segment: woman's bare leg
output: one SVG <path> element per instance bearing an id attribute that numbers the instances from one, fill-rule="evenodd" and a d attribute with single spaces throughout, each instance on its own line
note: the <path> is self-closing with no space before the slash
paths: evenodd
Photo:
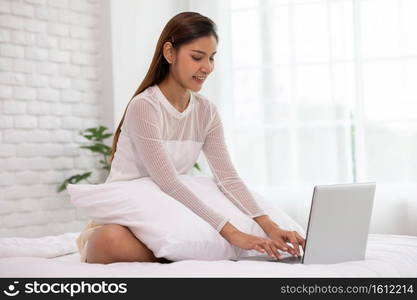
<path id="1" fill-rule="evenodd" d="M 116 224 L 107 224 L 95 230 L 88 240 L 87 247 L 87 253 L 86 262 L 91 263 L 100 263 L 105 264 L 117 262 L 169 262 L 166 260 L 156 258 L 151 250 L 144 245 L 141 241 L 137 239 L 127 227 Z"/>

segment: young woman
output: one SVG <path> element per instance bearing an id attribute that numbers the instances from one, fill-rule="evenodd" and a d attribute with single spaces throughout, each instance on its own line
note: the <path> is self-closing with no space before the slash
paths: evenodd
<path id="1" fill-rule="evenodd" d="M 197 92 L 201 90 L 203 84 L 214 68 L 214 57 L 216 53 L 218 38 L 215 25 L 212 20 L 194 12 L 184 12 L 173 17 L 166 25 L 161 34 L 156 47 L 154 56 L 147 74 L 130 101 L 114 136 L 111 163 L 111 170 L 106 182 L 129 180 L 149 176 L 160 187 L 161 191 L 182 203 L 207 222 L 224 238 L 233 245 L 239 248 L 267 253 L 277 259 L 281 259 L 278 250 L 286 251 L 293 255 L 300 255 L 300 246 L 304 248 L 305 241 L 297 232 L 283 230 L 259 207 L 250 192 L 233 167 L 224 139 L 222 123 L 215 105 Z M 135 262 L 168 262 L 162 258 L 156 258 L 151 251 L 126 227 L 117 224 L 97 225 L 91 220 L 77 240 L 82 260 L 90 263 Z M 227 218 L 206 205 L 178 179 L 178 174 L 186 173 L 192 168 L 201 150 L 204 152 L 218 186 L 225 195 L 225 201 L 230 200 L 260 225 L 269 238 L 258 237 L 240 231 L 229 222 Z"/>

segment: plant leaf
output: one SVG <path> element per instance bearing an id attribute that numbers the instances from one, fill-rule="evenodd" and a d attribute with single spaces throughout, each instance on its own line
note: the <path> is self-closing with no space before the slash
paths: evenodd
<path id="1" fill-rule="evenodd" d="M 90 140 L 96 141 L 100 141 L 100 142 L 107 138 L 112 136 L 114 134 L 112 133 L 104 133 L 108 128 L 104 126 L 100 126 L 97 128 L 88 128 L 83 131 L 80 132 L 81 135 Z"/>
<path id="2" fill-rule="evenodd" d="M 79 131 L 79 134 L 90 141 L 93 141 L 93 145 L 86 145 L 80 146 L 80 148 L 87 149 L 95 153 L 104 155 L 104 160 L 100 160 L 101 165 L 102 164 L 101 168 L 110 171 L 112 165 L 107 161 L 106 161 L 111 154 L 112 148 L 102 143 L 103 140 L 113 136 L 113 133 L 107 132 L 108 128 L 104 126 L 100 125 L 101 126 L 89 128 Z M 86 172 L 88 173 L 74 175 L 66 179 L 57 189 L 58 192 L 64 191 L 69 183 L 74 184 L 86 179 L 90 176 L 92 172 Z"/>
<path id="3" fill-rule="evenodd" d="M 87 146 L 80 146 L 80 148 L 88 149 L 94 152 L 106 155 L 110 155 L 111 153 L 111 148 L 108 146 L 104 144 L 99 143 L 95 143 L 95 144 Z"/>
<path id="4" fill-rule="evenodd" d="M 196 162 L 194 165 L 195 168 L 201 172 L 201 169 L 198 163 Z"/>
<path id="5" fill-rule="evenodd" d="M 81 181 L 82 180 L 84 180 L 90 176 L 91 176 L 92 172 L 85 172 L 87 173 L 74 175 L 66 179 L 59 187 L 57 191 L 60 192 L 66 189 L 67 185 L 70 184 L 75 184 Z"/>

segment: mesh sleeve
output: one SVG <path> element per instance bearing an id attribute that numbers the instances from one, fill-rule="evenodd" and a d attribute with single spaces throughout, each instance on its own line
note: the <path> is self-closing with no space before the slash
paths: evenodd
<path id="1" fill-rule="evenodd" d="M 215 105 L 213 105 L 212 121 L 210 123 L 205 141 L 202 149 L 207 159 L 207 161 L 214 176 L 218 187 L 237 207 L 252 218 L 266 214 L 259 206 L 243 181 L 237 173 L 232 163 L 225 141 L 222 122 Z"/>

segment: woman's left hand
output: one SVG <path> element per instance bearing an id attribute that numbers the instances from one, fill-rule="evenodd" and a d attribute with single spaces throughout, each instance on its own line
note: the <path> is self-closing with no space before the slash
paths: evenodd
<path id="1" fill-rule="evenodd" d="M 275 228 L 271 230 L 268 230 L 267 234 L 271 239 L 276 241 L 280 243 L 281 244 L 285 244 L 289 243 L 292 245 L 288 247 L 287 246 L 289 254 L 294 255 L 301 256 L 300 250 L 299 247 L 301 246 L 304 251 L 305 245 L 305 239 L 299 235 L 296 231 L 290 231 L 284 230 L 280 228 Z"/>

